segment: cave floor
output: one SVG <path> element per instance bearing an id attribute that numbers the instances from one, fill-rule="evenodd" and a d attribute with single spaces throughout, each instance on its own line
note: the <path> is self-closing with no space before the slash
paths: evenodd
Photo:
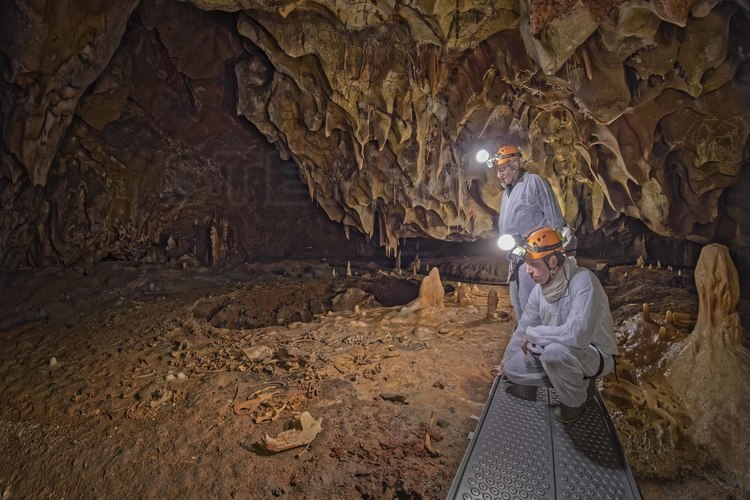
<path id="1" fill-rule="evenodd" d="M 499 311 L 512 311 L 505 286 L 471 285 L 467 304 L 458 305 L 454 293 L 448 294 L 443 311 L 406 312 L 398 305 L 309 313 L 338 293 L 357 286 L 371 291 L 383 303 L 408 301 L 417 280 L 374 271 L 354 277 L 332 277 L 328 265 L 293 263 L 216 272 L 205 269 L 181 270 L 104 262 L 89 274 L 58 268 L 13 273 L 0 278 L 0 381 L 0 490 L 2 498 L 30 497 L 337 498 L 444 498 L 460 462 L 493 381 L 490 374 L 510 336 L 514 322 L 486 316 L 487 293 L 492 287 L 499 293 Z M 702 466 L 684 465 L 673 478 L 652 474 L 640 466 L 632 467 L 645 498 L 732 498 L 732 494 Z M 273 454 L 262 446 L 264 436 L 279 436 L 302 411 L 321 421 L 322 431 L 307 445 Z M 608 287 L 613 305 L 633 298 L 618 299 L 618 287 Z"/>

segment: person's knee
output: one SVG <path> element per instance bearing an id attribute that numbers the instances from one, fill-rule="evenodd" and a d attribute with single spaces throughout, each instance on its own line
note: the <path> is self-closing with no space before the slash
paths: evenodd
<path id="1" fill-rule="evenodd" d="M 569 349 L 563 345 L 558 343 L 553 343 L 546 345 L 541 356 L 542 365 L 553 367 L 558 366 L 565 358 L 569 356 Z"/>

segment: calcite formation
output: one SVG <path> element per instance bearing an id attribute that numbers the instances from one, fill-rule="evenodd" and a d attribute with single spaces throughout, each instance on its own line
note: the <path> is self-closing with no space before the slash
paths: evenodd
<path id="1" fill-rule="evenodd" d="M 263 199 L 277 200 L 287 180 L 278 176 L 281 167 L 291 164 L 304 183 L 305 193 L 294 191 L 293 204 L 312 199 L 346 234 L 361 233 L 395 255 L 401 238 L 426 237 L 455 242 L 492 237 L 502 191 L 497 179 L 473 159 L 477 149 L 511 141 L 520 145 L 529 169 L 549 177 L 568 223 L 576 229 L 583 247 L 603 234 L 618 248 L 642 253 L 644 233 L 705 243 L 723 240 L 739 255 L 750 255 L 747 158 L 750 22 L 744 2 L 511 0 L 454 2 L 372 1 L 133 0 L 109 4 L 18 0 L 0 6 L 0 88 L 2 144 L 0 264 L 4 269 L 49 263 L 78 264 L 112 257 L 163 262 L 180 259 L 207 264 L 260 255 L 263 248 L 290 249 L 268 235 L 311 228 L 308 241 L 318 245 L 321 223 L 298 224 L 298 208 L 264 206 Z"/>
<path id="2" fill-rule="evenodd" d="M 624 215 L 643 221 L 655 233 L 706 242 L 716 236 L 720 219 L 718 201 L 724 189 L 738 182 L 748 135 L 747 86 L 737 80 L 739 27 L 748 17 L 737 5 L 725 4 L 712 9 L 703 3 L 686 7 L 630 2 L 617 5 L 609 16 L 576 2 L 564 14 L 550 15 L 547 1 L 513 3 L 468 2 L 459 10 L 449 2 L 401 6 L 400 2 L 357 3 L 347 9 L 335 2 L 263 2 L 253 10 L 243 10 L 238 22 L 238 31 L 263 53 L 238 68 L 239 111 L 296 160 L 311 192 L 331 218 L 372 235 L 378 230 L 382 243 L 396 246 L 399 236 L 427 236 L 443 239 L 487 237 L 498 206 L 499 187 L 472 158 L 478 146 L 514 141 L 521 143 L 531 168 L 551 178 L 568 222 L 584 233 L 609 226 Z M 201 8 L 233 8 L 225 3 L 199 2 Z"/>
<path id="3" fill-rule="evenodd" d="M 419 295 L 413 304 L 421 309 L 428 308 L 436 308 L 441 309 L 445 307 L 444 301 L 445 295 L 444 289 L 441 281 L 439 272 L 437 268 L 433 268 L 420 284 Z"/>
<path id="4" fill-rule="evenodd" d="M 0 8 L 3 72 L 0 81 L 2 152 L 0 167 L 0 269 L 45 265 L 74 265 L 92 269 L 91 264 L 107 259 L 170 263 L 183 267 L 220 264 L 314 250 L 338 247 L 354 255 L 364 239 L 341 243 L 341 229 L 312 207 L 292 161 L 282 161 L 257 130 L 236 115 L 227 90 L 235 86 L 233 74 L 227 71 L 244 52 L 232 19 L 206 13 L 175 1 L 146 1 L 131 15 L 137 2 L 117 2 L 104 10 L 77 1 L 65 8 L 58 2 L 4 2 Z M 69 53 L 81 32 L 99 49 L 92 51 L 79 44 L 84 56 Z M 42 136 L 29 130 L 39 116 L 46 117 Z M 65 90 L 74 73 L 80 92 Z M 63 107 L 54 99 L 63 94 L 67 96 Z"/>
<path id="5" fill-rule="evenodd" d="M 696 429 L 695 438 L 697 442 L 712 449 L 726 470 L 731 470 L 740 481 L 743 489 L 750 489 L 750 467 L 746 459 L 750 451 L 746 441 L 732 438 L 735 432 L 750 426 L 750 397 L 747 390 L 747 381 L 750 376 L 750 354 L 743 344 L 743 336 L 737 307 L 739 300 L 739 277 L 726 246 L 716 244 L 705 246 L 701 253 L 695 275 L 699 301 L 699 310 L 695 328 L 672 365 L 668 374 L 670 383 L 692 413 Z"/>

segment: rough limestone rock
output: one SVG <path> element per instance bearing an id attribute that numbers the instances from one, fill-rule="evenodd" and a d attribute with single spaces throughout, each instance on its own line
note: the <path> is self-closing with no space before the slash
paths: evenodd
<path id="1" fill-rule="evenodd" d="M 669 381 L 689 409 L 693 417 L 696 430 L 694 437 L 699 444 L 710 447 L 725 469 L 731 471 L 744 483 L 739 486 L 746 490 L 750 487 L 750 463 L 746 460 L 750 453 L 746 441 L 733 439 L 733 434 L 750 427 L 750 395 L 747 389 L 747 382 L 750 378 L 750 353 L 742 342 L 743 338 L 737 306 L 739 299 L 739 277 L 726 246 L 716 244 L 705 246 L 701 253 L 695 273 L 695 277 L 699 298 L 699 310 L 696 326 L 682 350 L 669 369 Z"/>
<path id="2" fill-rule="evenodd" d="M 2 108 L 3 139 L 6 153 L 14 156 L 17 161 L 3 160 L 4 173 L 9 173 L 14 180 L 24 176 L 34 185 L 45 185 L 51 164 L 54 160 L 67 129 L 71 124 L 80 98 L 106 67 L 120 43 L 133 9 L 138 5 L 138 0 L 125 0 L 116 3 L 102 2 L 59 2 L 42 0 L 35 2 L 4 2 L 0 10 L 0 45 L 7 62 L 3 65 Z"/>
<path id="3" fill-rule="evenodd" d="M 422 280 L 419 291 L 418 297 L 416 301 L 420 308 L 426 308 L 431 307 L 444 308 L 444 299 L 445 295 L 439 272 L 437 268 L 433 268 L 429 273 L 429 275 Z"/>
<path id="4" fill-rule="evenodd" d="M 459 305 L 464 306 L 469 304 L 469 300 L 468 296 L 469 288 L 465 284 L 461 284 L 458 288 L 456 294 L 457 292 L 457 301 Z"/>
<path id="5" fill-rule="evenodd" d="M 131 0 L 104 5 L 90 0 L 72 3 L 19 0 L 0 5 L 0 137 L 0 269 L 49 264 L 86 265 L 106 259 L 218 264 L 321 246 L 331 233 L 313 214 L 318 208 L 360 247 L 371 239 L 393 256 L 403 238 L 426 237 L 450 241 L 470 241 L 494 237 L 501 187 L 495 177 L 473 159 L 477 149 L 511 141 L 519 143 L 530 169 L 548 177 L 583 250 L 595 247 L 636 258 L 657 236 L 701 243 L 722 241 L 750 264 L 750 210 L 747 202 L 750 66 L 750 19 L 746 2 L 509 0 L 452 2 L 244 0 Z M 681 264 L 692 265 L 690 252 L 676 249 Z"/>
<path id="6" fill-rule="evenodd" d="M 358 288 L 349 288 L 342 293 L 336 296 L 332 300 L 332 311 L 350 311 L 360 306 L 363 307 L 377 307 L 379 305 L 372 295 Z"/>
<path id="7" fill-rule="evenodd" d="M 724 190 L 738 182 L 748 131 L 748 118 L 737 105 L 748 98 L 747 87 L 731 77 L 739 67 L 729 26 L 747 22 L 747 15 L 734 3 L 709 9 L 703 4 L 695 6 L 694 21 L 688 24 L 689 9 L 660 4 L 627 3 L 615 6 L 612 16 L 578 2 L 554 17 L 543 2 L 522 2 L 513 22 L 501 23 L 497 8 L 475 6 L 476 24 L 494 23 L 495 30 L 481 41 L 473 28 L 445 42 L 436 31 L 439 48 L 424 42 L 413 18 L 388 1 L 357 5 L 350 13 L 327 3 L 270 2 L 240 15 L 237 30 L 264 54 L 238 67 L 239 111 L 298 163 L 311 192 L 331 218 L 373 235 L 377 226 L 382 244 L 395 247 L 400 236 L 429 236 L 442 239 L 468 239 L 488 236 L 496 210 L 499 185 L 470 159 L 478 145 L 514 138 L 520 142 L 534 169 L 552 178 L 555 191 L 564 204 L 566 220 L 585 233 L 626 216 L 641 220 L 655 233 L 707 242 L 719 229 L 719 198 Z M 439 1 L 430 12 L 421 12 L 422 22 L 440 26 L 440 19 L 452 15 L 459 31 L 462 15 Z"/>
<path id="8" fill-rule="evenodd" d="M 488 291 L 487 304 L 487 313 L 486 315 L 487 319 L 492 319 L 496 316 L 499 300 L 498 295 L 496 290 L 492 289 Z"/>
<path id="9" fill-rule="evenodd" d="M 130 15 L 137 2 L 119 2 L 108 7 L 112 12 L 80 2 L 69 5 L 63 16 L 51 7 L 31 8 L 23 2 L 4 2 L 0 8 L 0 21 L 13 24 L 14 30 L 0 30 L 0 37 L 17 36 L 12 43 L 4 38 L 0 48 L 14 70 L 0 77 L 3 137 L 0 168 L 0 269 L 45 265 L 88 265 L 105 259 L 171 263 L 177 266 L 214 265 L 266 257 L 283 257 L 312 248 L 320 251 L 335 244 L 356 254 L 365 243 L 362 237 L 342 242 L 342 229 L 314 208 L 293 162 L 281 160 L 277 152 L 226 101 L 234 80 L 226 71 L 245 52 L 232 20 L 171 1 L 145 1 Z M 42 140 L 30 131 L 37 116 L 49 118 Z M 78 55 L 62 54 L 78 43 L 85 56 L 90 41 L 93 59 L 87 62 Z M 33 32 L 19 29 L 21 15 L 36 27 Z M 81 88 L 74 93 L 60 89 L 79 79 Z M 42 108 L 55 102 L 50 113 Z"/>

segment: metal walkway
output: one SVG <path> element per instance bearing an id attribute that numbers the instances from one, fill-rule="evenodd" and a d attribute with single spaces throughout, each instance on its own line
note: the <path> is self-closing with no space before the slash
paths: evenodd
<path id="1" fill-rule="evenodd" d="M 552 410 L 557 398 L 555 390 L 545 387 L 519 386 L 496 379 L 481 417 L 448 495 L 448 499 L 587 499 L 640 500 L 641 496 L 625 457 L 610 418 L 599 395 L 589 403 L 582 417 L 575 424 L 563 425 L 554 419 Z"/>

